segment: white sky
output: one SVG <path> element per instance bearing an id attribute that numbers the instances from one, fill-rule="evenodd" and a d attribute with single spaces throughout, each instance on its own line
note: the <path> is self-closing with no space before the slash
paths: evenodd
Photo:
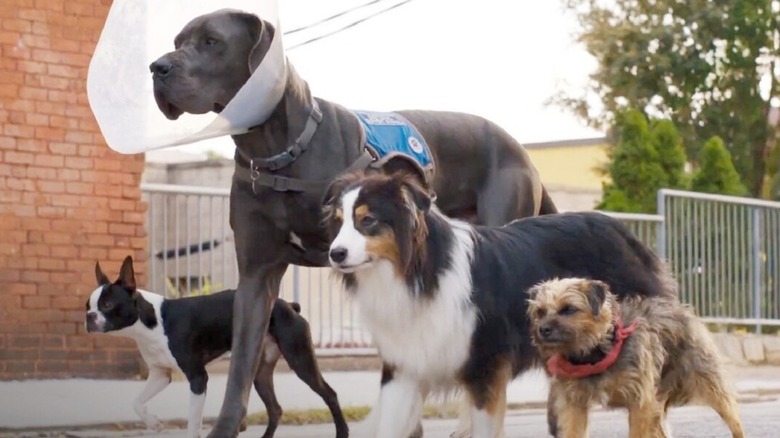
<path id="1" fill-rule="evenodd" d="M 543 102 L 555 93 L 559 84 L 568 83 L 570 87 L 582 87 L 596 63 L 571 37 L 576 25 L 570 16 L 565 16 L 559 0 L 412 0 L 411 2 L 331 37 L 288 51 L 288 58 L 302 77 L 308 82 L 314 95 L 339 103 L 349 108 L 384 111 L 403 109 L 434 109 L 470 112 L 494 120 L 522 143 L 602 136 L 599 132 L 586 127 L 571 115 L 554 106 L 546 107 Z M 280 18 L 283 30 L 299 27 L 362 3 L 368 0 L 279 0 Z M 287 47 L 335 29 L 400 1 L 386 0 L 377 5 L 365 8 L 331 23 L 285 37 L 284 42 Z M 220 138 L 178 148 L 187 151 L 217 150 L 232 157 L 233 146 L 229 138 Z M 167 50 L 168 42 L 163 42 L 161 47 Z"/>

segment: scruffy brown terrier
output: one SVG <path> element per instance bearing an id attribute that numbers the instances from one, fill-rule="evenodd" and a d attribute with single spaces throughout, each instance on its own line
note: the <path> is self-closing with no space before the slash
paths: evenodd
<path id="1" fill-rule="evenodd" d="M 724 420 L 735 437 L 743 438 L 744 434 L 734 396 L 724 381 L 721 362 L 716 348 L 706 328 L 695 316 L 691 308 L 671 299 L 664 298 L 626 299 L 618 303 L 606 284 L 600 281 L 577 278 L 566 278 L 543 282 L 529 290 L 529 311 L 533 341 L 551 376 L 551 398 L 557 418 L 555 435 L 561 438 L 588 437 L 588 412 L 590 406 L 599 403 L 609 407 L 626 407 L 629 412 L 629 434 L 631 438 L 664 438 L 670 436 L 665 424 L 668 408 L 696 401 L 712 407 Z"/>

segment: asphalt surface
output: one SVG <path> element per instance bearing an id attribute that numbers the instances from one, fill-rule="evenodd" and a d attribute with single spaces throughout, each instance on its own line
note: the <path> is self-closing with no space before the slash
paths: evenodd
<path id="1" fill-rule="evenodd" d="M 732 436 L 715 412 L 704 407 L 685 407 L 673 409 L 670 414 L 671 429 L 675 438 L 687 437 L 708 438 L 727 438 Z M 780 400 L 775 399 L 741 404 L 741 415 L 747 438 L 777 438 L 780 434 Z M 0 433 L 1 438 L 29 438 L 36 437 L 59 438 L 131 438 L 140 437 L 185 438 L 184 429 L 159 433 L 143 431 L 108 432 L 104 430 L 84 430 L 64 433 L 44 433 L 38 432 L 16 433 Z M 542 409 L 508 412 L 506 423 L 506 438 L 537 438 L 547 436 L 545 415 Z M 628 436 L 626 412 L 619 411 L 595 411 L 591 413 L 590 436 L 596 438 L 622 438 Z M 306 426 L 280 426 L 275 435 L 279 438 L 318 438 L 334 436 L 334 430 L 331 424 Z M 424 424 L 425 438 L 447 438 L 456 426 L 456 420 L 425 420 Z M 243 438 L 262 436 L 264 426 L 253 426 L 239 436 Z M 358 430 L 355 424 L 352 431 Z"/>

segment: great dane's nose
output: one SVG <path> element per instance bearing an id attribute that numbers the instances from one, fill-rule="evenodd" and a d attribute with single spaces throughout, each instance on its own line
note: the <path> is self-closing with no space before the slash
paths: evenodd
<path id="1" fill-rule="evenodd" d="M 162 77 L 166 77 L 170 72 L 173 68 L 173 63 L 166 57 L 162 57 L 150 64 L 150 69 L 151 73 L 155 76 Z"/>
<path id="2" fill-rule="evenodd" d="M 337 263 L 341 263 L 345 261 L 347 257 L 348 252 L 346 248 L 342 247 L 337 247 L 330 250 L 330 258 L 333 262 Z"/>

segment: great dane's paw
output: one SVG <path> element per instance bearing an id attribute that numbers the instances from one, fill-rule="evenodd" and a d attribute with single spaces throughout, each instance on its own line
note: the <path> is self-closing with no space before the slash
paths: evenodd
<path id="1" fill-rule="evenodd" d="M 207 436 L 207 438 L 237 438 L 239 433 L 238 428 L 224 425 L 218 422 L 213 428 Z M 235 423 L 240 424 L 240 421 Z"/>

